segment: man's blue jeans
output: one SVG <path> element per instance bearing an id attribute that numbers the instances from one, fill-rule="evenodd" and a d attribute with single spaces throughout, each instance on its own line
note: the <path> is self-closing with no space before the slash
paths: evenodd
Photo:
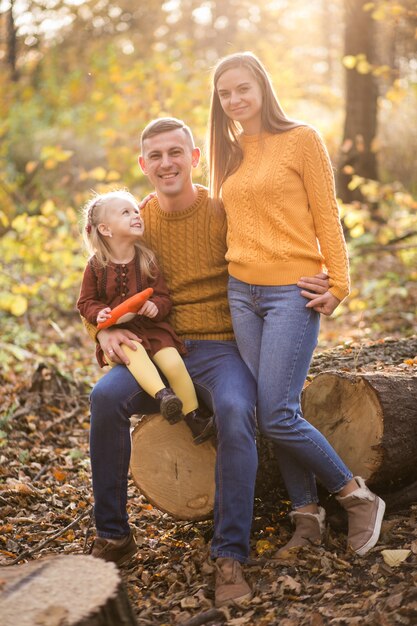
<path id="1" fill-rule="evenodd" d="M 229 281 L 229 301 L 237 344 L 243 359 L 258 382 L 257 411 L 259 430 L 276 443 L 278 463 L 294 509 L 317 502 L 316 476 L 330 493 L 336 493 L 352 479 L 352 474 L 322 434 L 303 418 L 300 405 L 301 392 L 306 378 L 319 331 L 320 315 L 311 308 L 306 308 L 306 300 L 296 285 L 278 286 L 249 285 L 230 276 Z"/>
<path id="2" fill-rule="evenodd" d="M 211 545 L 211 557 L 231 557 L 243 562 L 247 560 L 249 553 L 249 542 L 253 511 L 254 491 L 257 467 L 257 455 L 255 439 L 255 417 L 256 385 L 252 376 L 240 357 L 235 341 L 185 341 L 188 353 L 184 359 L 200 398 L 214 408 L 218 437 L 216 469 L 216 490 L 214 512 L 214 535 Z M 153 413 L 158 409 L 157 403 L 142 391 L 126 367 L 118 365 L 98 381 L 91 394 L 91 421 L 90 448 L 97 534 L 105 538 L 118 538 L 129 533 L 128 517 L 126 512 L 127 492 L 127 481 L 131 447 L 129 417 L 133 414 Z"/>

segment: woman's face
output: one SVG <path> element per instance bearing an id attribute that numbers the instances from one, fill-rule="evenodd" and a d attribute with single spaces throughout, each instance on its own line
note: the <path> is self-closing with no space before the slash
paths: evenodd
<path id="1" fill-rule="evenodd" d="M 223 111 L 230 118 L 235 121 L 240 123 L 243 129 L 246 134 L 254 134 L 259 133 L 262 129 L 261 119 L 262 101 L 262 92 L 259 83 L 249 70 L 243 67 L 237 67 L 228 70 L 223 73 L 217 81 L 216 88 Z"/>

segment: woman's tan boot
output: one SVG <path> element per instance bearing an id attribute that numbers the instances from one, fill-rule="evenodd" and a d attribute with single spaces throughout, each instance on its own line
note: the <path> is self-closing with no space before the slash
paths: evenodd
<path id="1" fill-rule="evenodd" d="M 348 513 L 348 547 L 361 556 L 365 555 L 378 541 L 385 509 L 385 502 L 375 494 L 368 489 L 363 478 L 356 476 L 354 479 L 358 485 L 357 489 L 348 495 L 343 497 L 336 495 L 336 499 Z"/>
<path id="2" fill-rule="evenodd" d="M 296 528 L 292 537 L 288 543 L 281 548 L 273 555 L 272 559 L 285 559 L 297 552 L 300 547 L 311 545 L 319 545 L 325 529 L 325 510 L 320 506 L 318 514 L 308 513 L 304 513 L 296 511 L 289 514 Z"/>

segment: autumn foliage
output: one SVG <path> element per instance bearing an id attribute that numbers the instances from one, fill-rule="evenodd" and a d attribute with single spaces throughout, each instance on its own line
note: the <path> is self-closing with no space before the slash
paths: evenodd
<path id="1" fill-rule="evenodd" d="M 197 144 L 204 148 L 207 119 L 211 67 L 220 55 L 240 49 L 252 49 L 267 64 L 279 97 L 289 115 L 306 120 L 321 130 L 337 168 L 346 104 L 343 91 L 344 71 L 372 74 L 379 86 L 379 133 L 374 147 L 379 160 L 380 181 L 369 180 L 348 169 L 351 191 L 360 190 L 361 200 L 340 206 L 351 255 L 353 293 L 341 308 L 336 321 L 323 325 L 330 340 L 412 333 L 416 301 L 417 189 L 415 176 L 417 133 L 415 66 L 415 11 L 410 1 L 366 3 L 365 9 L 389 38 L 394 31 L 402 33 L 402 48 L 393 48 L 395 58 L 370 62 L 363 54 L 343 55 L 343 3 L 312 3 L 311 9 L 298 0 L 290 4 L 242 1 L 234 3 L 200 3 L 189 0 L 162 4 L 151 0 L 140 8 L 127 0 L 115 4 L 93 0 L 83 3 L 49 3 L 49 9 L 35 1 L 0 7 L 0 26 L 4 35 L 0 45 L 0 240 L 0 320 L 2 327 L 0 354 L 5 373 L 22 369 L 27 360 L 49 359 L 84 376 L 86 372 L 82 354 L 81 327 L 74 307 L 85 262 L 79 227 L 79 209 L 92 190 L 102 191 L 125 186 L 140 198 L 150 190 L 146 179 L 138 172 L 139 130 L 152 118 L 169 114 L 186 120 L 194 131 Z M 194 180 L 205 183 L 204 161 Z M 405 115 L 409 116 L 406 129 L 401 122 Z M 45 31 L 46 20 L 56 25 Z"/>

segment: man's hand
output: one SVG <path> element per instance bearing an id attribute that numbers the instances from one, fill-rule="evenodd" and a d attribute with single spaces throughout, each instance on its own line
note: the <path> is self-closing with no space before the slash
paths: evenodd
<path id="1" fill-rule="evenodd" d="M 327 274 L 323 273 L 319 273 L 312 277 L 301 277 L 296 286 L 302 287 L 301 295 L 310 301 L 306 304 L 306 308 L 312 308 L 323 315 L 330 316 L 339 304 L 340 300 L 338 299 L 329 292 L 329 278 Z"/>
<path id="2" fill-rule="evenodd" d="M 329 316 L 331 315 L 340 303 L 340 300 L 334 296 L 331 292 L 328 291 L 322 295 L 317 296 L 312 299 L 307 303 L 306 308 L 312 308 L 316 311 L 324 315 Z"/>
<path id="3" fill-rule="evenodd" d="M 97 335 L 97 339 L 107 359 L 115 363 L 129 365 L 129 360 L 125 354 L 121 347 L 124 344 L 133 350 L 136 350 L 137 348 L 134 342 L 141 342 L 141 340 L 132 332 L 126 329 L 118 329 L 112 326 L 112 328 L 100 330 Z"/>
<path id="4" fill-rule="evenodd" d="M 139 209 L 142 210 L 146 205 L 156 194 L 156 192 L 150 192 L 139 204 Z"/>
<path id="5" fill-rule="evenodd" d="M 302 296 L 309 299 L 312 299 L 319 295 L 325 294 L 329 289 L 330 285 L 328 275 L 322 272 L 311 277 L 301 277 L 297 283 L 297 286 L 304 290 L 301 293 Z"/>

